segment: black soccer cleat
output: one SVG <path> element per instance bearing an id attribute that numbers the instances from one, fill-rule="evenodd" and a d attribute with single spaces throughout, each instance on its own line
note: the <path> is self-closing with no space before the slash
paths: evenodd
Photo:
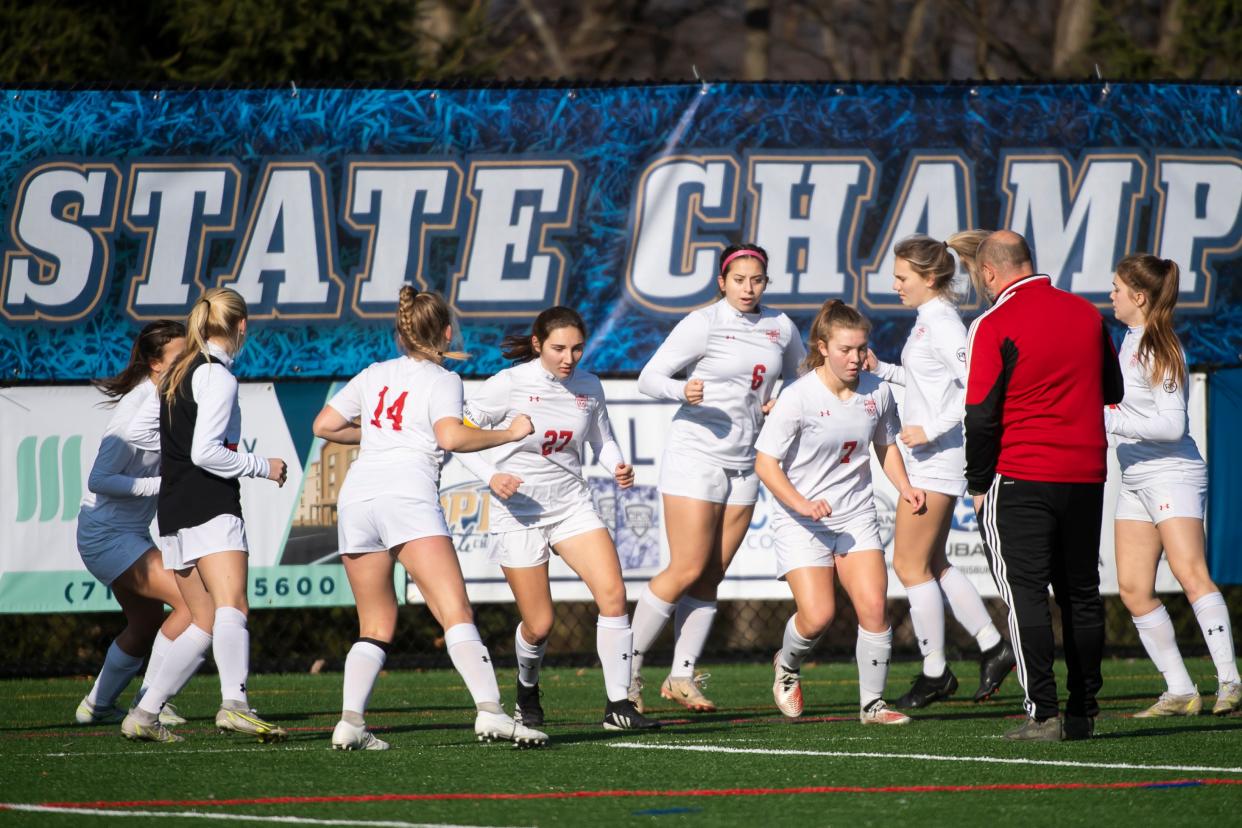
<path id="1" fill-rule="evenodd" d="M 540 701 L 542 693 L 538 683 L 527 688 L 519 679 L 516 683 L 516 700 L 514 720 L 529 727 L 538 727 L 544 725 L 545 715 Z"/>
<path id="2" fill-rule="evenodd" d="M 1009 642 L 1003 640 L 998 644 L 981 654 L 980 669 L 980 684 L 974 695 L 974 702 L 980 702 L 985 701 L 997 692 L 1005 678 L 1014 668 L 1016 664 L 1015 654 Z"/>
<path id="3" fill-rule="evenodd" d="M 952 671 L 946 666 L 944 673 L 939 677 L 933 678 L 921 673 L 916 677 L 911 688 L 893 704 L 897 709 L 918 709 L 926 707 L 938 700 L 949 698 L 958 689 L 959 683 Z"/>
<path id="4" fill-rule="evenodd" d="M 651 719 L 638 712 L 633 703 L 628 699 L 623 699 L 619 701 L 609 701 L 606 708 L 602 724 L 606 730 L 629 731 L 658 730 L 661 725 L 657 720 Z"/>

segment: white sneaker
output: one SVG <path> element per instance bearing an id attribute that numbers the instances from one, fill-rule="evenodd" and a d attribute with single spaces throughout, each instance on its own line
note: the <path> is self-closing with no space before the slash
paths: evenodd
<path id="1" fill-rule="evenodd" d="M 803 713 L 803 699 L 800 687 L 800 672 L 786 669 L 780 660 L 780 651 L 773 658 L 775 676 L 773 687 L 773 695 L 776 706 L 783 715 L 790 718 L 797 718 Z"/>
<path id="2" fill-rule="evenodd" d="M 187 719 L 181 715 L 174 705 L 170 703 L 165 703 L 159 715 L 159 719 L 160 723 L 166 726 L 177 726 L 187 723 Z"/>
<path id="3" fill-rule="evenodd" d="M 379 739 L 363 726 L 355 726 L 341 719 L 334 728 L 331 740 L 332 748 L 338 750 L 365 750 L 380 751 L 387 750 L 391 747 L 387 742 Z"/>
<path id="4" fill-rule="evenodd" d="M 546 745 L 549 737 L 544 733 L 516 722 L 504 712 L 496 713 L 478 711 L 474 728 L 479 741 L 505 740 L 514 742 L 517 747 L 536 747 Z"/>
<path id="5" fill-rule="evenodd" d="M 1242 705 L 1242 682 L 1219 682 L 1216 701 L 1211 712 L 1215 715 L 1228 715 Z"/>
<path id="6" fill-rule="evenodd" d="M 869 704 L 860 711 L 860 720 L 862 724 L 903 725 L 910 723 L 910 717 L 898 711 L 889 709 L 883 699 L 876 699 Z"/>
<path id="7" fill-rule="evenodd" d="M 123 720 L 126 716 L 126 711 L 116 707 L 104 708 L 97 708 L 84 697 L 75 711 L 75 722 L 84 725 L 107 723 L 115 723 Z"/>
<path id="8" fill-rule="evenodd" d="M 136 709 L 130 711 L 122 721 L 121 728 L 122 735 L 129 740 L 163 743 L 182 742 L 183 738 L 173 733 L 158 721 L 158 717 L 150 716 L 155 721 L 144 721 L 148 714 Z"/>

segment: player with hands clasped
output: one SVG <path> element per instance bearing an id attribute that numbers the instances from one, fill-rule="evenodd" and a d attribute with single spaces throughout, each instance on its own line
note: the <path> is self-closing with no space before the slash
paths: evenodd
<path id="1" fill-rule="evenodd" d="M 548 572 L 551 551 L 559 555 L 586 583 L 598 606 L 596 641 L 607 697 L 603 726 L 612 730 L 657 729 L 658 723 L 643 716 L 628 698 L 632 636 L 621 569 L 613 540 L 596 510 L 583 472 L 588 444 L 622 489 L 632 487 L 635 475 L 614 438 L 600 381 L 596 376 L 578 368 L 586 341 L 586 326 L 577 311 L 559 305 L 540 312 L 529 332 L 504 339 L 504 357 L 518 363 L 490 377 L 466 403 L 464 411 L 467 423 L 485 428 L 505 427 L 526 412 L 533 421 L 534 433 L 525 439 L 486 452 L 458 457 L 479 479 L 488 483 L 494 495 L 490 508 L 491 529 L 498 533 L 496 557 L 515 596 L 521 619 L 514 636 L 518 666 L 516 719 L 526 725 L 541 726 L 545 717 L 540 700 L 539 671 L 554 618 Z"/>
<path id="2" fill-rule="evenodd" d="M 634 653 L 630 696 L 641 711 L 642 659 L 675 611 L 675 648 L 671 672 L 661 687 L 661 695 L 695 711 L 713 711 L 716 706 L 701 692 L 705 674 L 694 673 L 716 613 L 717 590 L 748 529 L 758 496 L 758 481 L 754 473 L 754 443 L 778 378 L 791 382 L 805 353 L 800 336 L 787 315 L 759 305 L 768 281 L 766 252 L 755 244 L 732 245 L 722 252 L 718 283 L 722 299 L 690 314 L 677 325 L 641 372 L 638 389 L 651 398 L 680 402 L 667 438 L 659 479 L 670 560 L 641 593 L 634 614 Z M 684 370 L 685 380 L 674 377 Z"/>
<path id="3" fill-rule="evenodd" d="M 894 540 L 894 571 L 907 590 L 912 623 L 924 662 L 910 689 L 894 703 L 897 708 L 921 708 L 955 693 L 959 683 L 945 660 L 945 601 L 959 622 L 976 640 L 980 649 L 980 680 L 973 699 L 979 702 L 994 694 L 1016 663 L 1013 650 L 1001 636 L 973 584 L 961 570 L 949 564 L 945 550 L 956 502 L 966 493 L 963 421 L 965 410 L 966 366 L 966 331 L 955 305 L 954 284 L 958 266 L 949 250 L 955 251 L 968 267 L 974 267 L 973 254 L 987 232 L 967 230 L 941 242 L 924 235 L 909 236 L 895 245 L 894 287 L 904 306 L 917 309 L 917 318 L 902 351 L 900 365 L 878 361 L 869 353 L 866 369 L 905 390 L 898 445 L 913 485 L 927 492 L 926 510 L 918 515 L 905 501 L 897 504 Z"/>
<path id="4" fill-rule="evenodd" d="M 316 436 L 337 443 L 361 446 L 338 495 L 338 546 L 359 614 L 359 639 L 351 648 L 345 661 L 342 717 L 332 733 L 332 747 L 345 750 L 385 750 L 390 746 L 367 730 L 364 712 L 396 631 L 397 604 L 393 583 L 394 561 L 405 567 L 443 630 L 446 650 L 476 704 L 475 732 L 480 740 L 504 739 L 521 746 L 545 744 L 547 735 L 515 721 L 504 712 L 490 656 L 475 625 L 459 563 L 439 500 L 439 479 L 446 452 L 474 452 L 521 440 L 532 433 L 530 418 L 518 414 L 504 430 L 479 430 L 462 422 L 463 386 L 460 377 L 441 366 L 445 358 L 462 359 L 467 355 L 447 350 L 453 334 L 452 314 L 446 302 L 436 293 L 420 293 L 407 284 L 400 291 L 396 320 L 397 343 L 405 355 L 366 367 L 330 400 L 312 424 Z"/>
<path id="5" fill-rule="evenodd" d="M 869 457 L 871 446 L 906 507 L 916 514 L 925 508 L 925 493 L 910 484 L 900 452 L 895 447 L 899 429 L 895 402 L 888 387 L 877 377 L 862 370 L 866 356 L 870 324 L 860 313 L 836 299 L 825 303 L 812 324 L 806 375 L 783 390 L 756 441 L 756 474 L 780 504 L 773 517 L 779 578 L 788 581 L 798 610 L 786 624 L 782 649 L 775 655 L 773 695 L 778 709 L 789 718 L 801 715 L 803 707 L 800 667 L 834 616 L 834 571 L 853 604 L 859 623 L 856 647 L 862 724 L 906 725 L 908 716 L 888 708 L 883 698 L 892 647 L 892 632 L 885 616 L 887 573 L 874 502 Z"/>

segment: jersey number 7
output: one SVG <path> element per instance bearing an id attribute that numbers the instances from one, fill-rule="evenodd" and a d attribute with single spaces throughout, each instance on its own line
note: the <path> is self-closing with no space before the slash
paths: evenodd
<path id="1" fill-rule="evenodd" d="M 383 428 L 380 419 L 381 414 L 385 414 L 392 424 L 392 431 L 402 431 L 403 410 L 408 392 L 404 390 L 388 408 L 385 413 L 384 407 L 385 397 L 389 389 L 387 385 L 380 390 L 378 402 L 370 422 L 377 428 Z"/>

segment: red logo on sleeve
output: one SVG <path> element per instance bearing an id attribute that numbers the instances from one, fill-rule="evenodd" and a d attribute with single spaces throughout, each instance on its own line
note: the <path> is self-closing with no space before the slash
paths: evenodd
<path id="1" fill-rule="evenodd" d="M 578 409 L 584 411 L 588 409 L 590 399 L 587 395 L 581 394 L 577 394 L 575 397 L 575 402 Z"/>

